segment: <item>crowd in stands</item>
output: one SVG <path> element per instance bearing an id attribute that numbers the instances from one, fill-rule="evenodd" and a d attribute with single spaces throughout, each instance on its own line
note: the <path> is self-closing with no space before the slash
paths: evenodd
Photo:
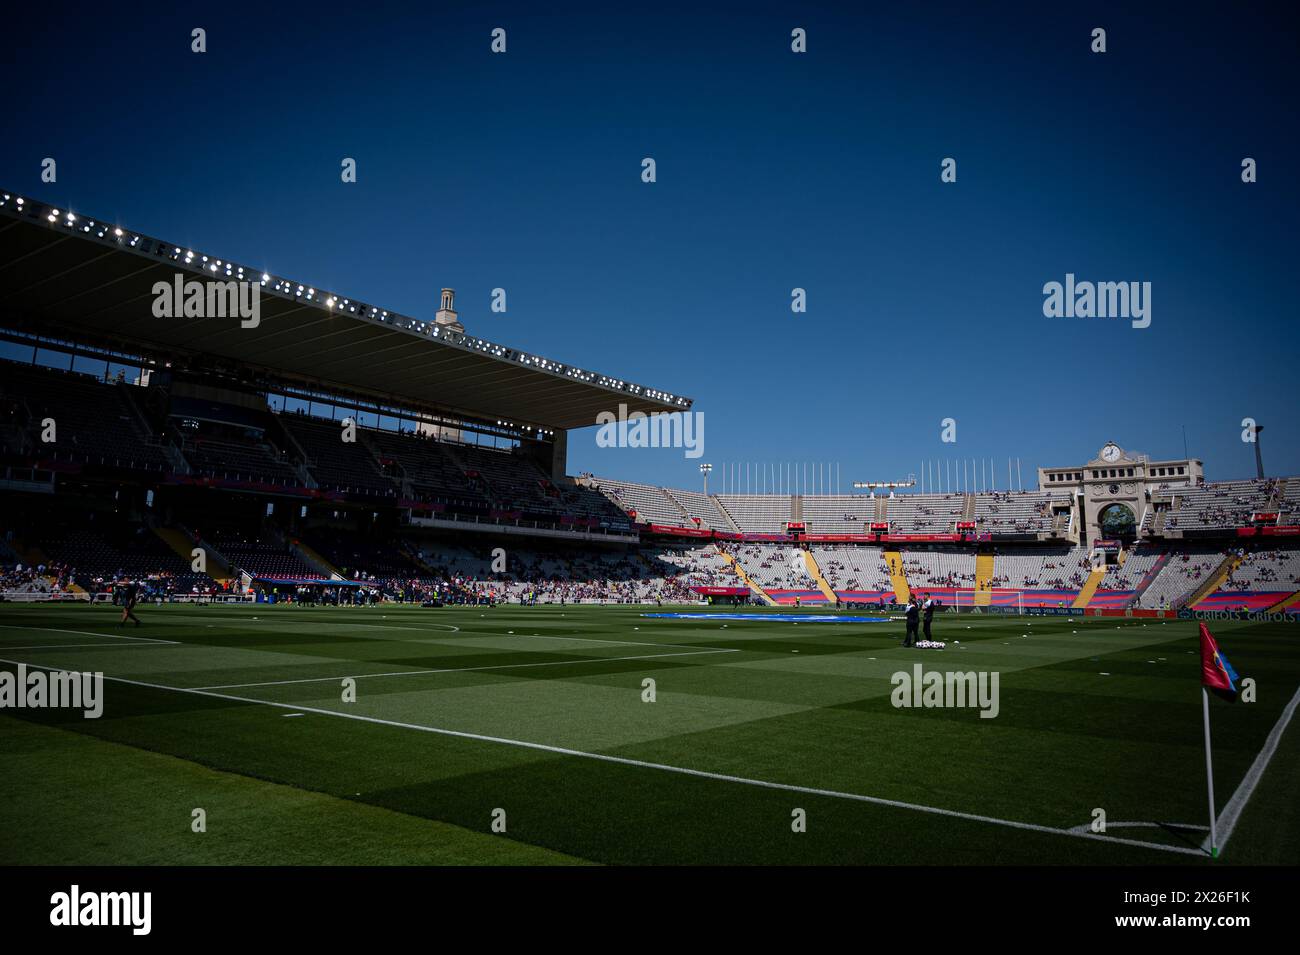
<path id="1" fill-rule="evenodd" d="M 1247 526 L 1253 513 L 1275 510 L 1274 498 L 1279 488 L 1277 478 L 1199 484 L 1195 487 L 1177 490 L 1174 494 L 1172 507 L 1163 527 L 1170 530 L 1180 530 Z"/>
<path id="2" fill-rule="evenodd" d="M 1225 553 L 1221 548 L 1210 545 L 1199 547 L 1184 547 L 1172 551 L 1167 562 L 1139 599 L 1137 606 L 1154 609 L 1179 606 L 1199 588 L 1206 579 L 1224 561 Z"/>
<path id="3" fill-rule="evenodd" d="M 975 495 L 975 520 L 980 531 L 1026 533 L 1046 531 L 1052 529 L 1052 495 L 1047 492 L 991 492 Z"/>
<path id="4" fill-rule="evenodd" d="M 801 550 L 793 545 L 738 543 L 731 546 L 730 550 L 741 563 L 749 577 L 765 589 L 802 590 L 812 590 L 817 588 L 809 572 Z"/>
<path id="5" fill-rule="evenodd" d="M 989 589 L 1036 590 L 1079 590 L 1084 584 L 1091 571 L 1088 549 L 1083 547 L 1039 549 L 1022 549 L 999 546 L 994 557 L 994 572 L 989 582 Z"/>
<path id="6" fill-rule="evenodd" d="M 1125 562 L 1121 566 L 1118 562 L 1107 567 L 1106 573 L 1099 585 L 1099 590 L 1135 590 L 1155 566 L 1161 555 L 1161 551 L 1143 545 L 1139 545 L 1129 553 Z"/>
<path id="7" fill-rule="evenodd" d="M 1237 551 L 1242 563 L 1229 573 L 1225 581 L 1219 587 L 1219 591 L 1252 591 L 1293 592 L 1300 589 L 1300 551 L 1295 550 L 1267 549 L 1248 552 L 1244 550 Z"/>
<path id="8" fill-rule="evenodd" d="M 701 598 L 689 589 L 698 586 L 736 586 L 740 582 L 712 546 L 693 548 L 650 548 L 607 552 L 553 551 L 510 547 L 499 561 L 490 554 L 475 554 L 463 548 L 428 545 L 420 549 L 420 561 L 436 573 L 438 579 L 476 594 L 495 593 L 499 599 L 517 602 L 603 602 L 624 603 L 661 601 L 670 602 L 694 602 Z"/>
<path id="9" fill-rule="evenodd" d="M 972 551 L 939 550 L 931 548 L 922 548 L 905 552 L 903 562 L 908 582 L 913 586 L 935 586 L 959 588 L 974 587 L 976 580 L 976 556 Z"/>
<path id="10" fill-rule="evenodd" d="M 889 568 L 886 563 L 883 550 L 879 546 L 866 545 L 862 546 L 848 545 L 813 545 L 811 549 L 814 557 L 824 576 L 835 591 L 889 591 L 892 587 Z"/>
<path id="11" fill-rule="evenodd" d="M 42 564 L 34 566 L 15 563 L 0 566 L 0 592 L 15 594 L 46 594 L 57 595 L 68 591 L 75 578 L 75 568 L 60 563 Z"/>

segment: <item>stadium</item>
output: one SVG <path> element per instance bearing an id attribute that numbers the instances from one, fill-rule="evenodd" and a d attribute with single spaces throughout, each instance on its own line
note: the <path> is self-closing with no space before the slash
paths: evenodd
<path id="1" fill-rule="evenodd" d="M 584 933 L 707 939 L 703 915 L 729 943 L 780 922 L 924 944 L 942 934 L 1043 941 L 1102 927 L 1242 928 L 1286 918 L 1285 880 L 1300 860 L 1300 424 L 1295 417 L 1294 228 L 1294 24 L 1265 9 L 924 5 L 661 4 L 647 9 L 503 2 L 412 7 L 41 8 L 11 22 L 6 147 L 0 151 L 0 855 L 6 930 L 304 942 L 485 928 L 535 944 L 566 916 Z"/>
<path id="2" fill-rule="evenodd" d="M 1112 442 L 1075 464 L 1038 468 L 1034 490 L 999 488 L 991 467 L 869 487 L 833 494 L 800 469 L 715 476 L 715 493 L 567 472 L 567 437 L 616 404 L 647 417 L 690 413 L 691 399 L 470 336 L 447 288 L 432 319 L 416 319 L 8 192 L 0 197 L 4 330 L 5 666 L 104 673 L 108 720 L 33 716 L 15 737 L 73 729 L 75 743 L 30 757 L 47 770 L 102 764 L 117 798 L 143 812 L 152 799 L 217 775 L 257 793 L 258 811 L 239 815 L 240 837 L 216 850 L 147 826 L 54 861 L 325 862 L 267 839 L 281 803 L 307 798 L 373 862 L 864 862 L 906 833 L 899 861 L 1052 861 L 1115 864 L 1208 859 L 1197 778 L 1196 699 L 1179 689 L 1198 620 L 1209 620 L 1257 681 L 1292 686 L 1295 655 L 1282 649 L 1300 606 L 1300 476 L 1206 482 L 1200 459 L 1154 460 Z M 1264 826 L 1289 797 L 1279 779 L 1254 773 L 1296 705 L 1291 692 L 1271 692 L 1223 731 L 1218 754 L 1224 858 L 1245 863 L 1294 859 L 1297 831 Z M 997 730 L 958 708 L 936 724 L 890 706 L 892 674 L 935 651 L 898 646 L 905 606 L 933 600 L 945 655 L 1001 673 Z M 262 310 L 255 326 L 226 311 L 177 323 L 152 321 L 150 304 L 172 279 L 256 282 Z M 668 842 L 649 838 L 664 807 L 637 794 L 663 790 L 709 808 Z M 457 764 L 455 775 L 409 778 L 408 746 L 422 765 Z M 362 791 L 327 764 L 343 755 L 366 768 Z M 781 819 L 798 810 L 820 820 L 799 842 Z M 120 626 L 128 586 L 146 625 Z M 866 764 L 849 754 L 886 737 L 890 745 Z M 503 808 L 509 839 L 483 844 Z M 1121 825 L 1090 831 L 1095 806 Z M 9 791 L 9 813 L 37 794 Z M 437 825 L 414 836 L 410 819 Z"/>

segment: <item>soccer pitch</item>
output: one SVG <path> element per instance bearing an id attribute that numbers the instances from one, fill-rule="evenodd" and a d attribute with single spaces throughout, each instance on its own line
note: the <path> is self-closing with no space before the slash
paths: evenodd
<path id="1" fill-rule="evenodd" d="M 901 648 L 903 623 L 814 622 L 827 611 L 783 612 L 783 620 L 649 617 L 656 607 L 297 608 L 282 606 L 143 606 L 144 627 L 118 628 L 115 608 L 83 605 L 7 605 L 0 609 L 0 670 L 51 668 L 104 673 L 104 715 L 87 720 L 79 710 L 0 710 L 0 862 L 87 864 L 907 864 L 1294 864 L 1300 857 L 1298 728 L 1276 732 L 1300 686 L 1300 651 L 1287 624 L 1219 622 L 1210 625 L 1240 675 L 1257 681 L 1257 703 L 1211 703 L 1221 857 L 1213 862 L 1200 849 L 1207 820 L 1197 622 L 943 615 L 934 624 L 946 651 Z M 999 673 L 998 714 L 983 720 L 977 708 L 895 708 L 890 677 L 919 663 L 927 670 Z M 1097 808 L 1106 812 L 1107 833 L 1084 835 Z M 1275 749 L 1257 780 L 1251 766 Z M 355 701 L 346 700 L 345 678 L 355 679 Z M 192 831 L 199 809 L 207 831 Z"/>

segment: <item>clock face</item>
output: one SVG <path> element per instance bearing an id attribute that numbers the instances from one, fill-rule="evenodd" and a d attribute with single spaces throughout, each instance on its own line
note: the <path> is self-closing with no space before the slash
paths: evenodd
<path id="1" fill-rule="evenodd" d="M 1108 462 L 1114 462 L 1118 460 L 1121 454 L 1121 450 L 1117 445 L 1109 444 L 1102 449 L 1101 455 L 1102 459 Z"/>

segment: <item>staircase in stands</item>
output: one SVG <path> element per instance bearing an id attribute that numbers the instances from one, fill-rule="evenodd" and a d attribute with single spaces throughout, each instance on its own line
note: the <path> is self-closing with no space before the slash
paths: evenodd
<path id="1" fill-rule="evenodd" d="M 990 587 L 994 571 L 994 554 L 981 552 L 976 555 L 976 591 L 974 597 L 974 606 L 990 606 L 992 596 Z"/>
<path id="2" fill-rule="evenodd" d="M 1106 567 L 1103 565 L 1092 570 L 1087 580 L 1070 606 L 1075 609 L 1086 608 L 1106 574 Z"/>
<path id="3" fill-rule="evenodd" d="M 832 604 L 836 603 L 837 598 L 831 585 L 822 572 L 810 548 L 804 551 L 806 565 L 816 585 L 828 602 Z"/>
<path id="4" fill-rule="evenodd" d="M 1182 607 L 1194 607 L 1203 599 L 1216 591 L 1232 572 L 1244 562 L 1244 557 L 1229 553 L 1200 587 L 1195 591 L 1191 597 L 1175 609 L 1182 609 Z"/>
<path id="5" fill-rule="evenodd" d="M 719 548 L 719 553 L 731 566 L 743 583 L 747 585 L 755 596 L 759 597 L 762 602 L 770 606 L 775 606 L 777 602 L 756 582 L 749 576 L 736 558 L 725 550 Z"/>
<path id="6" fill-rule="evenodd" d="M 1132 596 L 1126 604 L 1129 608 L 1137 606 L 1140 599 L 1169 561 L 1169 554 L 1161 554 L 1153 566 L 1139 583 Z"/>
<path id="7" fill-rule="evenodd" d="M 907 579 L 900 552 L 897 548 L 884 551 L 884 555 L 890 574 L 891 581 L 896 599 L 900 603 L 905 603 L 910 597 L 910 586 Z"/>

